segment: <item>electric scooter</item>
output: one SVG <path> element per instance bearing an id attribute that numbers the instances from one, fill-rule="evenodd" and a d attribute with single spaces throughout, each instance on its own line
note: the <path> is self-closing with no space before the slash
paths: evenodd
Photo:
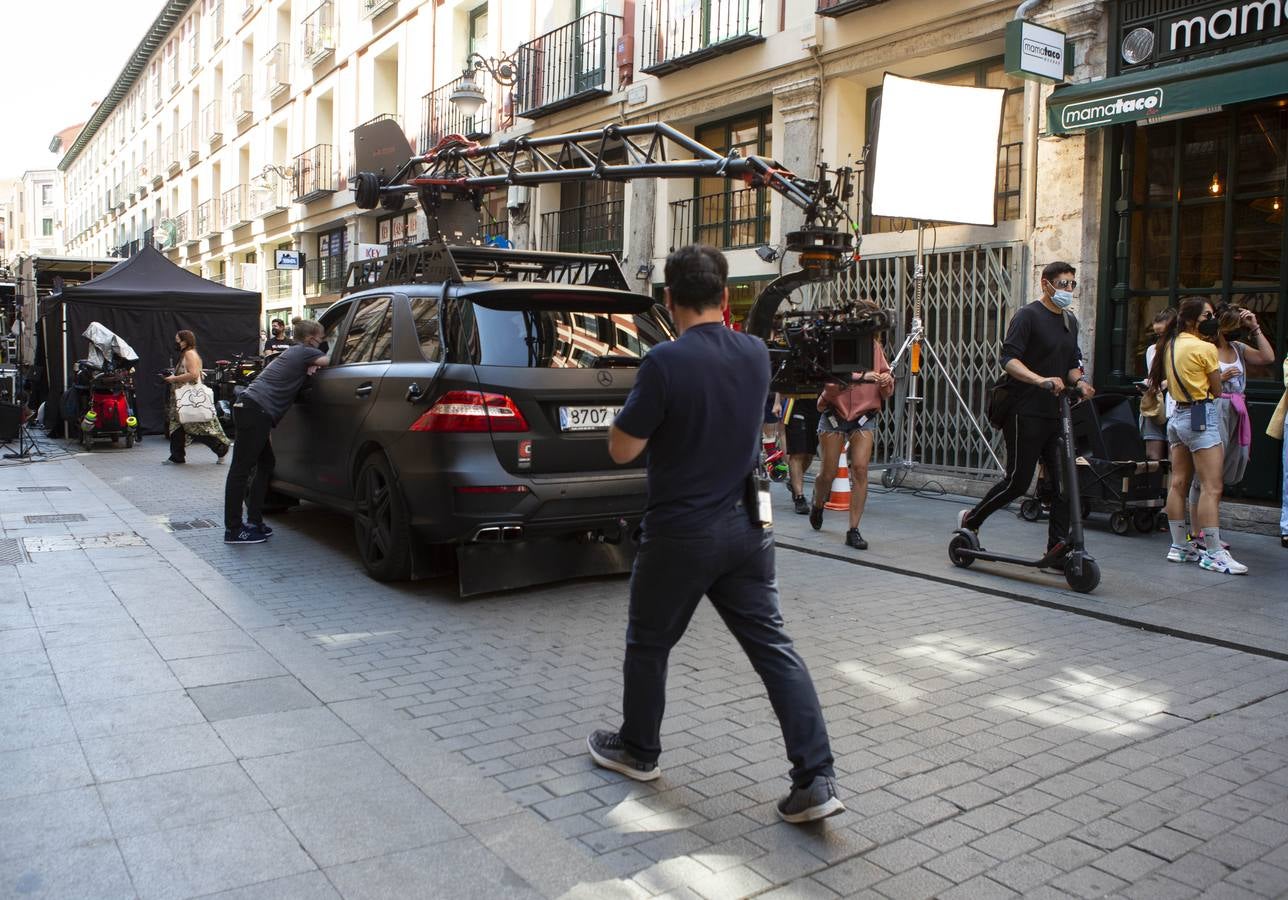
<path id="1" fill-rule="evenodd" d="M 1068 540 L 1058 544 L 1039 559 L 1033 560 L 986 550 L 981 546 L 978 535 L 966 527 L 955 530 L 948 546 L 949 559 L 956 567 L 967 568 L 976 560 L 994 561 L 1035 568 L 1062 568 L 1069 587 L 1078 593 L 1090 593 L 1100 583 L 1099 565 L 1086 550 L 1072 429 L 1071 410 L 1072 400 L 1080 398 L 1079 391 L 1067 389 L 1060 394 L 1062 489 L 1068 499 L 1070 524 Z"/>

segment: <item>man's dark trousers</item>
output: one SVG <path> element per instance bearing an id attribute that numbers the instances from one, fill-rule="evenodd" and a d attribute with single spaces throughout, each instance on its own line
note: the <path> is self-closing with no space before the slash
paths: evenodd
<path id="1" fill-rule="evenodd" d="M 1061 449 L 1062 420 L 1055 418 L 1043 418 L 1013 414 L 1002 427 L 1006 451 L 1006 474 L 969 513 L 964 524 L 977 530 L 990 515 L 1026 493 L 1031 483 L 1039 460 L 1044 464 L 1047 477 L 1055 489 L 1049 519 L 1047 549 L 1067 539 L 1069 531 L 1069 502 L 1063 484 L 1064 461 Z"/>
<path id="2" fill-rule="evenodd" d="M 660 729 L 665 703 L 667 661 L 671 649 L 682 637 L 702 595 L 707 595 L 761 677 L 782 729 L 794 786 L 806 785 L 817 775 L 833 776 L 833 760 L 820 704 L 808 670 L 783 628 L 774 565 L 773 531 L 752 524 L 741 502 L 698 532 L 672 535 L 645 535 L 633 567 L 624 670 L 623 724 L 619 734 L 630 753 L 643 762 L 655 762 L 660 754 Z"/>
<path id="3" fill-rule="evenodd" d="M 275 463 L 270 437 L 274 423 L 267 413 L 250 399 L 242 398 L 233 407 L 236 435 L 225 490 L 225 529 L 235 532 L 241 527 L 243 498 L 247 509 L 247 522 L 262 524 L 262 508 Z M 253 468 L 255 473 L 253 480 L 249 477 Z"/>

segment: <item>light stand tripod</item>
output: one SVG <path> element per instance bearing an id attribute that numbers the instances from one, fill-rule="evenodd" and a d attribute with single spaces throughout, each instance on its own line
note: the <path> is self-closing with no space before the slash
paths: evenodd
<path id="1" fill-rule="evenodd" d="M 943 381 L 951 391 L 998 469 L 1006 468 L 993 450 L 989 441 L 925 334 L 924 324 L 921 316 L 925 282 L 924 221 L 916 222 L 917 238 L 913 277 L 913 311 L 911 327 L 902 345 L 890 363 L 891 370 L 895 371 L 906 354 L 909 359 L 907 390 L 904 400 L 904 417 L 903 428 L 897 439 L 898 457 L 886 465 L 882 475 L 882 485 L 887 488 L 898 486 L 917 464 L 914 459 L 915 433 L 919 405 L 924 398 L 917 393 L 921 374 L 921 355 L 923 350 Z"/>
<path id="2" fill-rule="evenodd" d="M 4 459 L 11 460 L 30 459 L 33 455 L 45 457 L 45 452 L 38 447 L 31 435 L 29 427 L 25 421 L 19 421 L 18 440 L 16 452 L 8 452 L 3 454 Z M 12 444 L 5 442 L 0 442 L 0 447 L 7 448 L 12 448 Z"/>

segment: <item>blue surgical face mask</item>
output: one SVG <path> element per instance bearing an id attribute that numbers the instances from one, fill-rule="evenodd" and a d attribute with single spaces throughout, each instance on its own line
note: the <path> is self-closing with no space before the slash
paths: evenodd
<path id="1" fill-rule="evenodd" d="M 1057 290 L 1053 292 L 1052 300 L 1061 310 L 1069 308 L 1073 301 L 1073 293 L 1068 290 Z"/>

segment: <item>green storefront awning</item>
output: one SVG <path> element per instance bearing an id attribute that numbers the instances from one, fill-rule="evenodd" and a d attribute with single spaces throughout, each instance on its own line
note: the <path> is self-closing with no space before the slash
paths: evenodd
<path id="1" fill-rule="evenodd" d="M 1288 93 L 1288 42 L 1279 42 L 1221 54 L 1208 58 L 1055 89 L 1048 100 L 1048 128 L 1051 133 L 1062 134 L 1247 101 Z"/>

